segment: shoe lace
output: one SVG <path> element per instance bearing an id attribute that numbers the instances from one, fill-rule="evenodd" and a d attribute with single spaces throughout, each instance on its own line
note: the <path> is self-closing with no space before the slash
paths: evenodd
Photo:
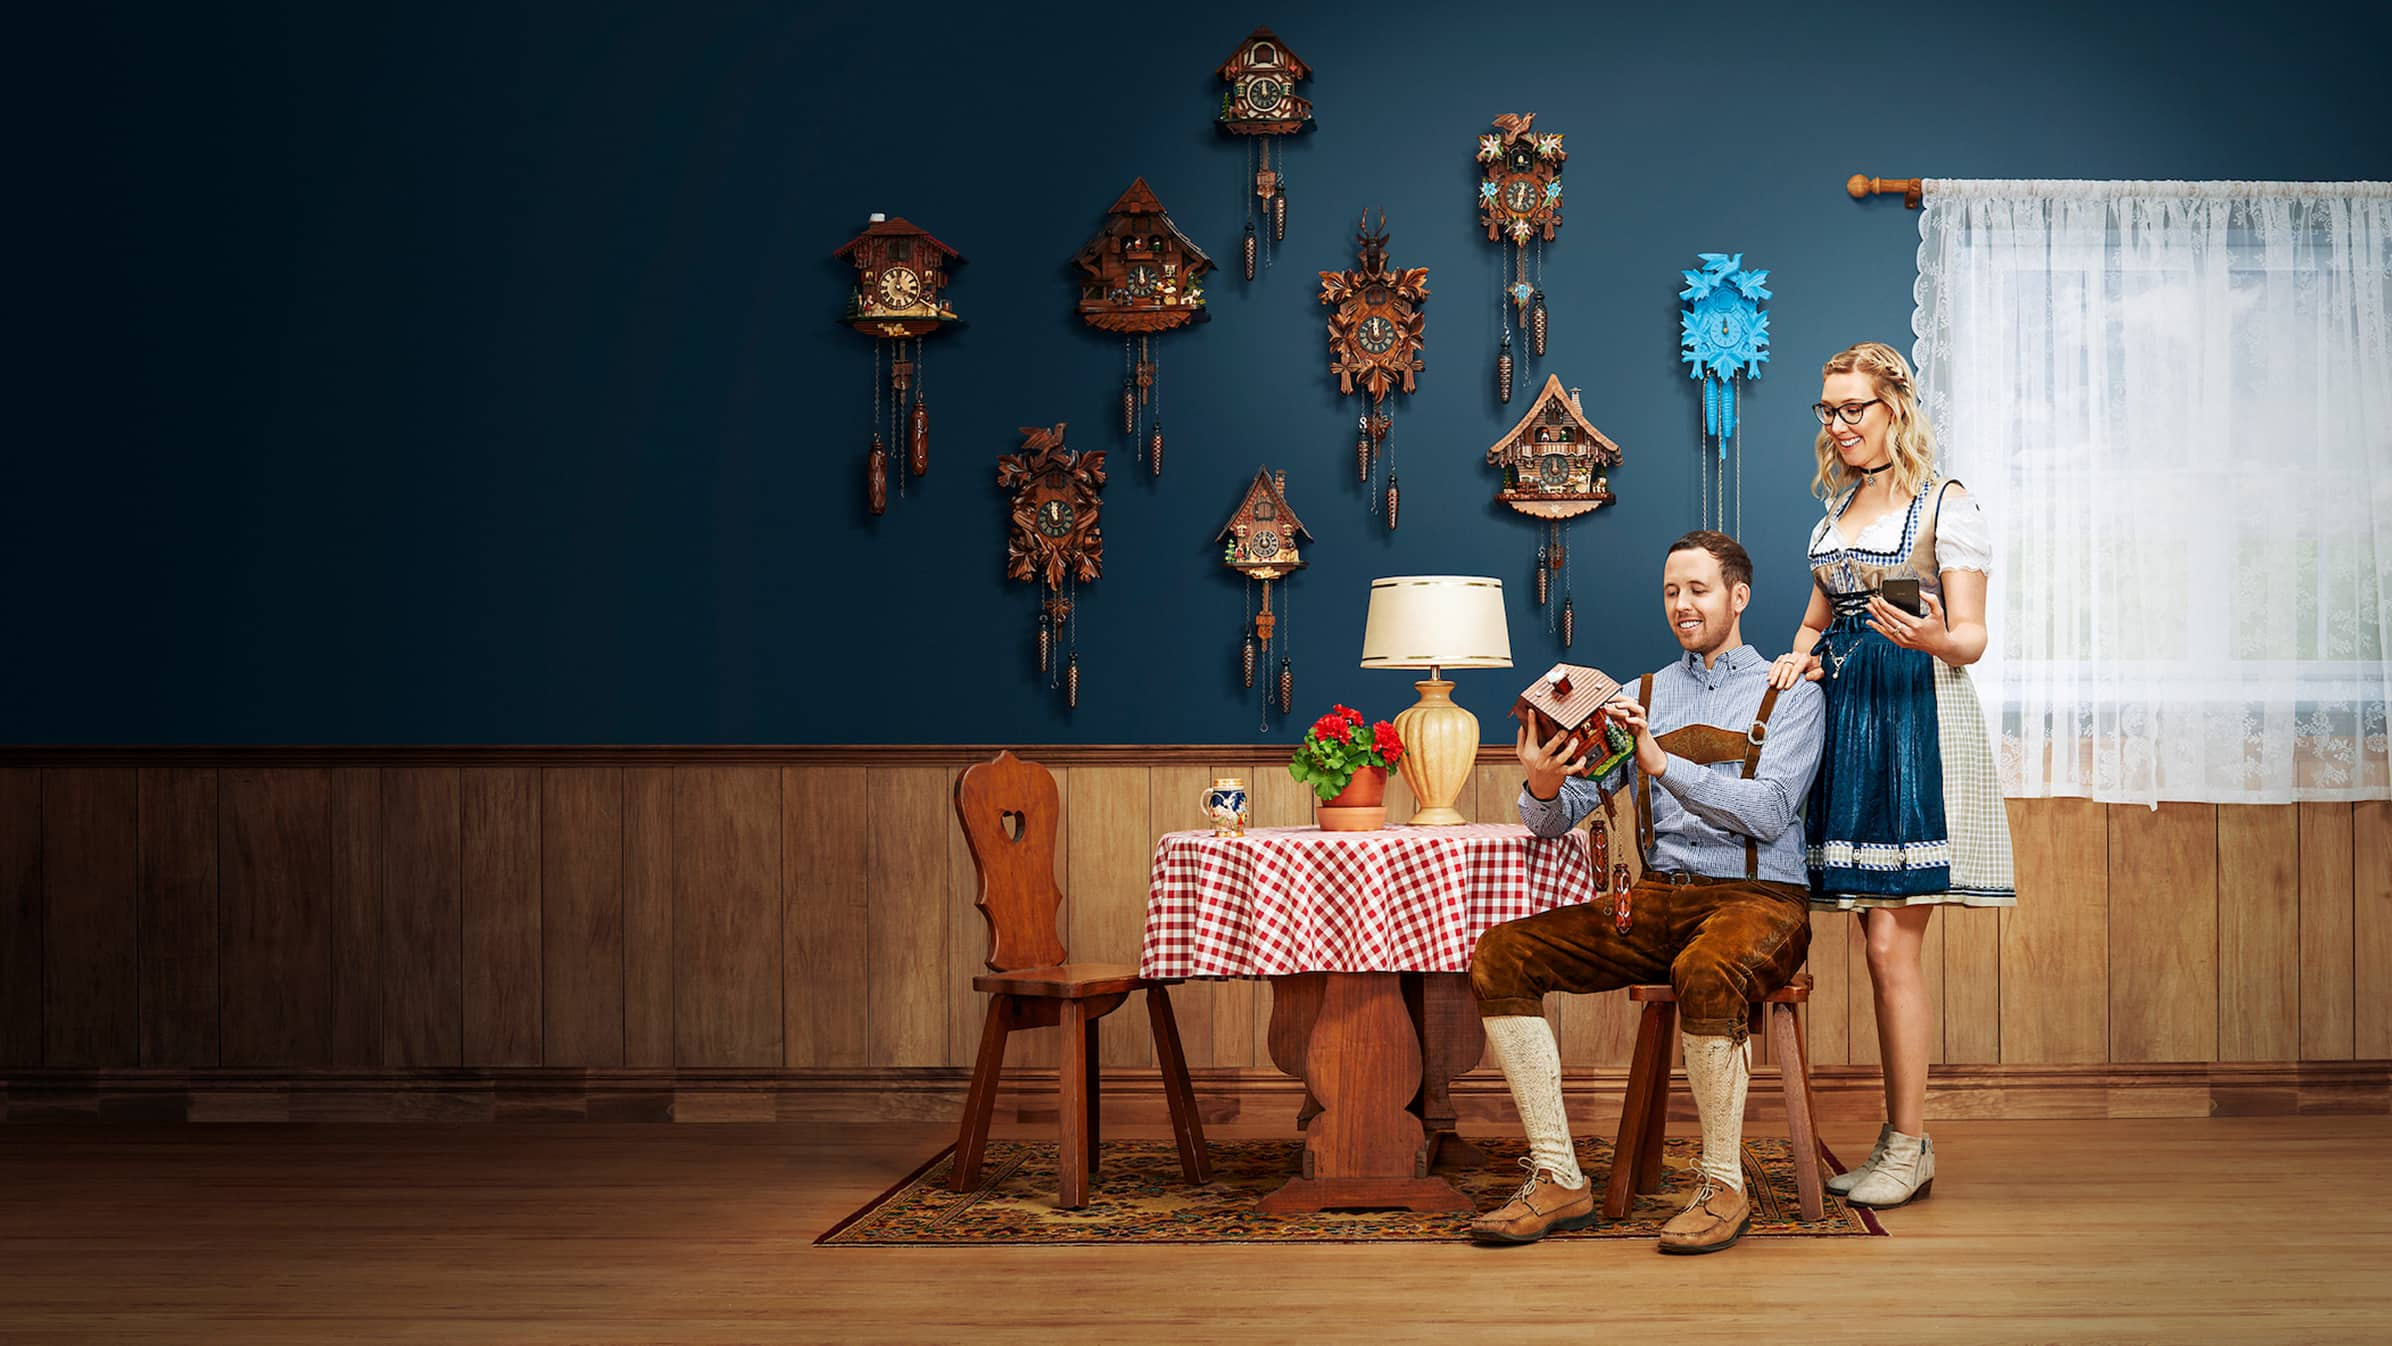
<path id="1" fill-rule="evenodd" d="M 1539 1170 L 1533 1157 L 1523 1157 L 1517 1161 L 1520 1167 L 1528 1172 L 1527 1179 L 1509 1200 L 1526 1202 L 1538 1186 Z"/>
<path id="2" fill-rule="evenodd" d="M 1685 1209 L 1693 1210 L 1702 1206 L 1721 1190 L 1715 1179 L 1705 1172 L 1700 1177 L 1697 1187 Z"/>

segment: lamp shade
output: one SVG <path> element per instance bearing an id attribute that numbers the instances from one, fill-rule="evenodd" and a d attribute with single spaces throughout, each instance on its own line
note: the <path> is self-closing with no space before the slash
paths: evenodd
<path id="1" fill-rule="evenodd" d="M 1501 581 L 1495 578 L 1462 576 L 1396 576 L 1372 580 L 1360 667 L 1368 669 L 1465 668 L 1504 668 L 1512 666 Z"/>

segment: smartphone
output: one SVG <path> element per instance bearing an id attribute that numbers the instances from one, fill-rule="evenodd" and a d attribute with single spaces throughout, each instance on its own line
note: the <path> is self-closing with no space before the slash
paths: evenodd
<path id="1" fill-rule="evenodd" d="M 1889 604 L 1914 616 L 1926 616 L 1926 610 L 1921 597 L 1920 582 L 1916 577 L 1890 577 L 1882 581 L 1880 588 L 1881 595 Z"/>

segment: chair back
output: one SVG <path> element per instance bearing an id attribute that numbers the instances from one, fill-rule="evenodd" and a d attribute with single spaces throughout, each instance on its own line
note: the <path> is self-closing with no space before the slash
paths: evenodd
<path id="1" fill-rule="evenodd" d="M 999 972 L 1062 964 L 1069 958 L 1058 932 L 1057 913 L 1063 897 L 1054 877 L 1061 804 L 1055 780 L 1046 768 L 1004 750 L 993 760 L 970 767 L 958 780 L 954 802 L 979 876 L 975 903 L 991 930 L 986 967 Z"/>

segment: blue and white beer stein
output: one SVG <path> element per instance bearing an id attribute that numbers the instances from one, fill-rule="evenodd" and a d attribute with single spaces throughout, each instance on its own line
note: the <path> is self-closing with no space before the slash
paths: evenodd
<path id="1" fill-rule="evenodd" d="M 1245 780 L 1237 777 L 1218 777 L 1204 793 L 1204 808 L 1214 836 L 1242 837 L 1250 815 L 1248 795 Z"/>

